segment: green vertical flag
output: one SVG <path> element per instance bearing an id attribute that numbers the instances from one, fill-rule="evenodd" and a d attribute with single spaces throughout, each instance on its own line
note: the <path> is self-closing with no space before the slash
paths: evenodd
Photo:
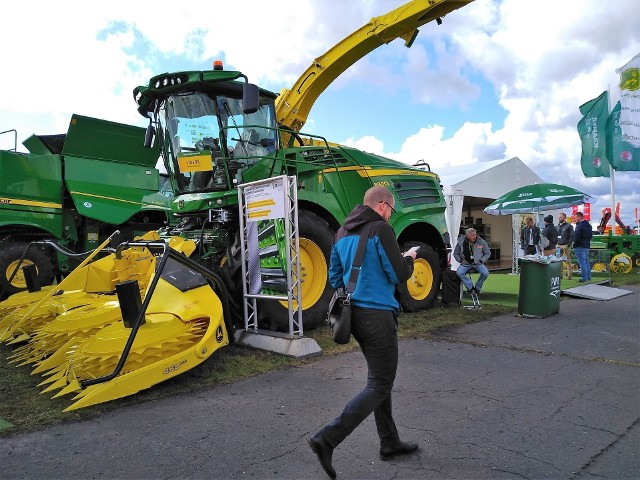
<path id="1" fill-rule="evenodd" d="M 607 157 L 616 171 L 640 171 L 640 148 L 635 147 L 623 139 L 623 133 L 620 125 L 621 105 L 619 100 L 608 118 L 606 124 L 606 134 L 607 142 L 606 147 Z"/>
<path id="2" fill-rule="evenodd" d="M 609 170 L 610 165 L 606 155 L 606 123 L 608 116 L 608 92 L 604 91 L 600 96 L 587 102 L 579 107 L 580 111 L 583 116 L 577 126 L 582 145 L 581 165 L 583 173 L 586 177 L 610 177 Z"/>

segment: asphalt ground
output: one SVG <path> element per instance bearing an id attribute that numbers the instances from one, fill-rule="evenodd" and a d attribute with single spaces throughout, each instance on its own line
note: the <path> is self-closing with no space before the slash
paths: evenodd
<path id="1" fill-rule="evenodd" d="M 640 479 L 640 285 L 623 286 L 634 293 L 608 302 L 570 298 L 561 300 L 560 312 L 545 319 L 522 318 L 509 314 L 439 334 L 434 340 L 413 339 L 400 342 L 400 365 L 394 391 L 395 418 L 402 437 L 420 442 L 420 452 L 388 462 L 379 461 L 377 436 L 373 419 L 369 418 L 333 452 L 338 478 L 365 479 Z M 196 394 L 184 395 L 123 408 L 91 420 L 56 426 L 43 431 L 0 438 L 0 478 L 59 479 L 115 478 L 120 479 L 309 479 L 326 477 L 305 439 L 338 414 L 345 403 L 364 386 L 367 371 L 360 352 L 335 356 L 321 357 L 298 366 L 250 378 Z"/>

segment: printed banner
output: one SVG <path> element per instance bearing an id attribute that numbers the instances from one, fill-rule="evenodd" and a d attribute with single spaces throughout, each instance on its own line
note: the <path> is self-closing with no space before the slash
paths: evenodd
<path id="1" fill-rule="evenodd" d="M 621 112 L 621 105 L 618 101 L 608 118 L 606 124 L 607 140 L 606 147 L 607 157 L 616 171 L 640 171 L 640 148 L 636 148 L 630 143 L 624 140 L 624 136 L 619 123 Z"/>
<path id="2" fill-rule="evenodd" d="M 581 165 L 583 173 L 585 177 L 610 177 L 610 165 L 606 155 L 606 124 L 608 117 L 608 92 L 604 91 L 600 96 L 586 103 L 579 107 L 583 117 L 577 125 L 578 132 L 580 136 L 582 145 Z"/>
<path id="3" fill-rule="evenodd" d="M 620 74 L 620 82 L 619 84 L 621 109 L 619 123 L 623 134 L 623 141 L 627 142 L 636 148 L 640 148 L 640 53 L 634 57 L 625 65 L 615 71 Z"/>

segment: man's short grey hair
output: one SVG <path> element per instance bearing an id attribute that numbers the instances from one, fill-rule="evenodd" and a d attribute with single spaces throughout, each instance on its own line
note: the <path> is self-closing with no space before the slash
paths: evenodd
<path id="1" fill-rule="evenodd" d="M 395 202 L 392 193 L 384 186 L 375 186 L 368 189 L 365 193 L 363 201 L 363 204 L 373 208 L 380 202 L 386 202 L 393 206 Z"/>
<path id="2" fill-rule="evenodd" d="M 477 233 L 475 229 L 473 228 L 467 228 L 465 231 L 465 233 L 468 237 L 471 234 L 475 234 Z"/>

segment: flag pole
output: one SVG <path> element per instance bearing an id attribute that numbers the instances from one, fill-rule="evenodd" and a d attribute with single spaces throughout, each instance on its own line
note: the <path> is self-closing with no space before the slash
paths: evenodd
<path id="1" fill-rule="evenodd" d="M 615 171 L 612 165 L 612 159 L 608 159 L 609 166 L 610 180 L 611 204 L 611 215 L 610 219 L 611 225 L 611 230 L 610 234 L 613 235 L 615 232 L 615 196 L 614 181 Z M 610 84 L 608 84 L 608 115 L 610 115 L 612 110 L 611 105 Z M 603 230 L 602 234 L 606 233 Z M 602 228 L 606 228 L 606 224 L 605 226 Z"/>

